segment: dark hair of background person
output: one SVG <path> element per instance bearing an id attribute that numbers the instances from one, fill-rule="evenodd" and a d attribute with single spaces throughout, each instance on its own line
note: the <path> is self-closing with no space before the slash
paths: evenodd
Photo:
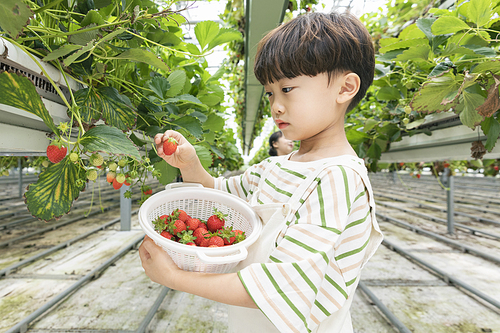
<path id="1" fill-rule="evenodd" d="M 255 75 L 261 84 L 273 83 L 285 78 L 291 79 L 303 75 L 314 77 L 322 73 L 327 73 L 330 81 L 343 72 L 352 72 L 358 75 L 361 81 L 359 90 L 348 106 L 347 111 L 351 110 L 362 100 L 373 80 L 375 67 L 374 49 L 371 37 L 366 28 L 360 20 L 350 13 L 323 13 L 317 12 L 300 16 L 276 28 L 266 35 L 259 43 L 254 68 Z"/>
<path id="2" fill-rule="evenodd" d="M 272 156 L 278 156 L 278 154 L 277 150 L 274 146 L 274 143 L 278 142 L 278 141 L 283 135 L 284 134 L 280 131 L 275 131 L 269 138 L 269 144 L 270 146 L 269 151 L 269 155 Z"/>

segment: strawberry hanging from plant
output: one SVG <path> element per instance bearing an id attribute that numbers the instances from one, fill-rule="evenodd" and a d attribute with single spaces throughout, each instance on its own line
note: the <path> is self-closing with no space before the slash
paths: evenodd
<path id="1" fill-rule="evenodd" d="M 67 147 L 63 146 L 61 141 L 55 140 L 47 147 L 46 153 L 49 160 L 53 163 L 57 163 L 63 160 L 67 153 Z"/>

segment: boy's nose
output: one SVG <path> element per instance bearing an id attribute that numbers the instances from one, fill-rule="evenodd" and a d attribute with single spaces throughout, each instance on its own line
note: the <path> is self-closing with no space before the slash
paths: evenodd
<path id="1" fill-rule="evenodd" d="M 285 109 L 283 105 L 282 104 L 277 102 L 278 101 L 274 101 L 271 105 L 271 112 L 273 112 L 277 114 L 281 114 L 284 113 Z"/>

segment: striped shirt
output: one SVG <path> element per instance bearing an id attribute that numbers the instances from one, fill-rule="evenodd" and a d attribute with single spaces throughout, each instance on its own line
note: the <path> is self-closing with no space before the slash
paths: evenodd
<path id="1" fill-rule="evenodd" d="M 367 191 L 360 175 L 348 166 L 334 164 L 319 173 L 311 187 L 301 196 L 299 209 L 286 221 L 288 228 L 278 238 L 276 247 L 270 256 L 268 262 L 251 264 L 238 273 L 243 284 L 259 308 L 276 327 L 280 332 L 310 332 L 331 314 L 340 309 L 349 295 L 353 294 L 360 271 L 366 261 L 365 254 L 372 230 L 372 223 Z M 286 203 L 304 179 L 317 168 L 323 165 L 325 160 L 310 162 L 296 162 L 282 159 L 268 176 L 259 192 L 258 204 Z M 248 201 L 256 190 L 264 171 L 275 163 L 275 159 L 269 158 L 259 164 L 251 166 L 244 174 L 227 179 L 219 178 L 215 180 L 215 188 L 234 194 Z M 363 160 L 350 156 L 345 156 L 361 164 Z"/>

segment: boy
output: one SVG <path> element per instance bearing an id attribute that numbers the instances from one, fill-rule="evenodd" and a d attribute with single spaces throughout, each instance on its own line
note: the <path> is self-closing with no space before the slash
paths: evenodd
<path id="1" fill-rule="evenodd" d="M 352 332 L 349 308 L 360 277 L 360 270 L 382 242 L 382 235 L 375 218 L 375 208 L 371 188 L 363 161 L 357 157 L 346 138 L 344 128 L 344 115 L 362 99 L 373 79 L 374 67 L 374 53 L 369 34 L 359 20 L 349 14 L 327 13 L 314 13 L 301 16 L 271 31 L 260 43 L 254 69 L 256 76 L 263 85 L 270 102 L 272 115 L 278 127 L 289 140 L 301 140 L 300 149 L 287 155 L 270 158 L 248 169 L 243 175 L 226 180 L 221 178 L 214 179 L 202 167 L 192 146 L 178 132 L 168 131 L 155 137 L 159 155 L 171 165 L 180 169 L 185 182 L 195 182 L 240 196 L 249 202 L 262 219 L 263 230 L 258 241 L 249 248 L 249 255 L 238 267 L 238 273 L 222 274 L 204 274 L 181 271 L 162 250 L 146 237 L 139 251 L 146 274 L 154 281 L 170 287 L 231 305 L 229 315 L 229 332 Z M 179 143 L 176 152 L 168 157 L 163 154 L 162 141 L 173 136 Z"/>

